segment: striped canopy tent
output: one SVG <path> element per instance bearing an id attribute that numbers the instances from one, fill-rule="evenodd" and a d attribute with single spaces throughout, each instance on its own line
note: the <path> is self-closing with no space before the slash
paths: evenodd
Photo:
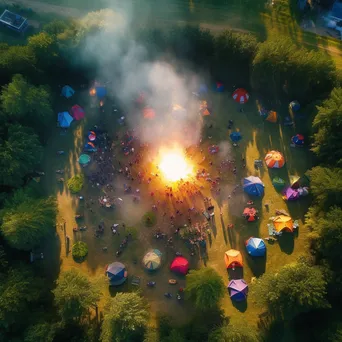
<path id="1" fill-rule="evenodd" d="M 246 249 L 249 255 L 257 257 L 258 256 L 264 256 L 266 253 L 266 245 L 264 241 L 263 240 L 259 238 L 251 237 L 246 242 Z"/>
<path id="2" fill-rule="evenodd" d="M 244 104 L 248 102 L 250 96 L 246 90 L 242 88 L 238 88 L 233 92 L 232 96 L 235 101 L 241 104 Z"/>
<path id="3" fill-rule="evenodd" d="M 122 284 L 126 281 L 127 277 L 127 272 L 124 264 L 123 264 L 119 262 L 114 262 L 112 263 L 106 267 L 106 276 L 107 276 L 109 280 L 109 284 L 112 286 L 117 286 Z"/>
<path id="4" fill-rule="evenodd" d="M 161 260 L 162 254 L 158 249 L 155 249 L 148 251 L 145 255 L 143 259 L 143 265 L 146 270 L 151 271 L 157 270 L 161 265 Z"/>
<path id="5" fill-rule="evenodd" d="M 281 152 L 273 150 L 267 153 L 265 157 L 265 161 L 268 168 L 280 168 L 284 166 L 285 165 L 285 161 L 284 157 Z"/>
<path id="6" fill-rule="evenodd" d="M 243 267 L 243 262 L 241 252 L 233 249 L 231 249 L 227 251 L 226 250 L 224 258 L 227 269 L 228 268 Z"/>
<path id="7" fill-rule="evenodd" d="M 274 217 L 272 221 L 275 229 L 278 232 L 284 231 L 289 232 L 293 232 L 293 221 L 291 217 L 289 216 L 283 215 L 279 215 L 275 217 Z"/>
<path id="8" fill-rule="evenodd" d="M 260 178 L 258 177 L 253 176 L 249 176 L 249 177 L 244 178 L 243 184 L 243 188 L 244 190 L 247 194 L 260 197 L 263 196 L 264 192 L 264 185 Z"/>
<path id="9" fill-rule="evenodd" d="M 300 134 L 297 134 L 291 138 L 291 142 L 297 146 L 301 147 L 302 146 L 304 145 L 304 136 Z"/>
<path id="10" fill-rule="evenodd" d="M 242 279 L 234 279 L 236 280 L 231 280 L 228 285 L 228 290 L 230 297 L 233 301 L 241 301 L 246 300 L 248 293 L 248 286 L 246 282 Z"/>

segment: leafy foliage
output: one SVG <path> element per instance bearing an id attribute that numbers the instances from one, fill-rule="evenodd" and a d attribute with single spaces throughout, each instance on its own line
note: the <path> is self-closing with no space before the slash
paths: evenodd
<path id="1" fill-rule="evenodd" d="M 31 271 L 25 267 L 21 266 L 9 271 L 7 275 L 1 275 L 0 288 L 0 326 L 4 329 L 9 329 L 14 324 L 20 325 L 24 323 L 20 320 L 25 320 L 30 311 L 30 306 L 39 299 L 43 290 L 43 284 L 41 279 L 34 277 Z"/>
<path id="2" fill-rule="evenodd" d="M 26 123 L 28 126 L 33 125 L 33 127 L 39 127 L 39 123 L 44 124 L 42 125 L 49 123 L 53 115 L 51 104 L 51 95 L 47 88 L 43 86 L 36 87 L 27 82 L 22 75 L 18 74 L 12 77 L 12 82 L 5 86 L 2 91 L 0 98 L 2 102 L 2 107 L 4 111 L 9 117 L 12 120 L 20 120 L 21 123 Z"/>
<path id="3" fill-rule="evenodd" d="M 88 252 L 88 247 L 86 243 L 81 241 L 77 241 L 72 247 L 72 254 L 74 258 L 78 260 L 82 260 L 87 256 Z"/>
<path id="4" fill-rule="evenodd" d="M 287 94 L 290 98 L 308 102 L 311 100 L 319 98 L 325 93 L 333 88 L 336 80 L 336 68 L 333 61 L 322 52 L 311 51 L 301 48 L 294 44 L 290 37 L 278 36 L 276 38 L 270 39 L 260 44 L 253 62 L 252 77 L 252 83 L 254 88 L 264 94 L 279 96 Z"/>
<path id="5" fill-rule="evenodd" d="M 293 318 L 296 314 L 318 308 L 323 308 L 329 306 L 325 298 L 326 294 L 326 287 L 327 283 L 320 269 L 316 267 L 311 267 L 303 263 L 294 263 L 283 266 L 277 274 L 266 273 L 259 278 L 251 287 L 255 299 L 258 304 L 266 306 L 270 311 L 282 317 Z"/>
<path id="6" fill-rule="evenodd" d="M 225 287 L 223 281 L 221 277 L 214 269 L 210 268 L 205 268 L 197 270 L 191 270 L 187 276 L 186 275 L 187 285 L 184 292 L 189 299 L 193 300 L 196 307 L 203 310 L 215 307 L 224 295 L 225 291 Z"/>
<path id="7" fill-rule="evenodd" d="M 85 275 L 74 269 L 62 273 L 56 283 L 57 285 L 53 291 L 55 303 L 61 317 L 65 321 L 71 321 L 73 320 L 78 321 L 87 314 L 88 310 L 97 303 L 100 297 L 100 293 L 96 286 L 91 283 Z"/>
<path id="8" fill-rule="evenodd" d="M 257 342 L 262 340 L 259 337 L 258 332 L 253 326 L 249 326 L 247 322 L 240 322 L 236 321 L 236 322 L 221 326 L 220 328 L 216 329 L 211 333 L 209 337 L 209 341 L 216 342 L 228 341 L 241 342 Z"/>
<path id="9" fill-rule="evenodd" d="M 15 201 L 4 209 L 2 213 L 2 221 L 1 230 L 4 237 L 10 246 L 22 250 L 31 250 L 40 244 L 44 239 L 52 234 L 54 230 L 56 218 L 57 206 L 55 198 L 50 197 L 41 199 L 23 198 L 22 202 Z"/>
<path id="10" fill-rule="evenodd" d="M 55 335 L 56 331 L 56 327 L 52 324 L 45 322 L 41 322 L 43 323 L 38 323 L 29 327 L 25 333 L 25 335 L 24 342 L 53 342 L 54 340 Z"/>
<path id="11" fill-rule="evenodd" d="M 101 336 L 100 340 L 103 342 L 122 341 L 138 340 L 142 340 L 143 333 L 149 318 L 149 314 L 147 306 L 142 297 L 141 297 L 136 293 L 117 293 L 115 297 L 110 299 L 105 308 L 103 324 L 102 325 Z"/>
<path id="12" fill-rule="evenodd" d="M 23 184 L 23 180 L 24 176 L 33 171 L 35 166 L 40 160 L 42 150 L 37 136 L 31 129 L 18 125 L 11 125 L 8 127 L 7 140 L 1 142 L 0 149 L 0 167 L 2 171 L 0 174 L 0 185 L 4 185 L 13 187 L 17 187 Z"/>
<path id="13" fill-rule="evenodd" d="M 342 166 L 342 140 L 340 136 L 342 131 L 342 88 L 334 88 L 328 99 L 324 101 L 322 105 L 317 107 L 318 108 L 318 112 L 313 122 L 313 127 L 316 133 L 314 135 L 313 152 L 323 161 L 332 165 Z"/>
<path id="14" fill-rule="evenodd" d="M 68 187 L 68 188 L 72 193 L 76 193 L 80 192 L 83 187 L 84 183 L 84 178 L 83 174 L 78 174 L 69 179 L 67 183 Z"/>

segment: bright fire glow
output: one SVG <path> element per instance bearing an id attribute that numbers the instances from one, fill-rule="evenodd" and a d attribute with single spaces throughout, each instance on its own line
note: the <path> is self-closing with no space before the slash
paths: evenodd
<path id="1" fill-rule="evenodd" d="M 183 152 L 180 150 L 176 149 L 169 151 L 165 151 L 161 153 L 161 158 L 159 164 L 159 168 L 166 179 L 169 181 L 175 182 L 181 179 L 185 179 L 191 175 L 193 171 L 192 165 L 188 163 Z"/>

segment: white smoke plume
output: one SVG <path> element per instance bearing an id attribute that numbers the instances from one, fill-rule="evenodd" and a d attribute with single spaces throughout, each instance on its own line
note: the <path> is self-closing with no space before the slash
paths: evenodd
<path id="1" fill-rule="evenodd" d="M 201 119 L 198 112 L 199 107 L 198 100 L 192 93 L 198 89 L 199 80 L 195 75 L 176 62 L 164 56 L 159 60 L 149 61 L 147 48 L 139 43 L 134 38 L 134 33 L 131 28 L 134 21 L 129 6 L 119 12 L 111 10 L 104 10 L 88 15 L 83 21 L 86 26 L 94 25 L 94 22 L 100 22 L 103 29 L 99 32 L 87 35 L 83 51 L 83 59 L 97 67 L 98 80 L 109 81 L 107 88 L 108 92 L 118 100 L 124 109 L 126 117 L 130 127 L 136 129 L 142 142 L 148 143 L 154 146 L 177 145 L 184 147 L 199 143 L 201 128 Z M 154 109 L 155 119 L 148 119 L 144 118 L 142 111 L 132 104 L 142 91 L 145 95 L 147 106 Z M 172 108 L 176 104 L 185 109 L 172 114 Z"/>

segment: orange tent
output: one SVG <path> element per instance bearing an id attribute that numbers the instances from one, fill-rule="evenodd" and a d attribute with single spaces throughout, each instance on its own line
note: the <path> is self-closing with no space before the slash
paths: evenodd
<path id="1" fill-rule="evenodd" d="M 277 121 L 277 112 L 273 111 L 270 111 L 268 114 L 267 119 L 266 117 L 266 121 L 268 121 L 272 123 L 276 123 Z"/>
<path id="2" fill-rule="evenodd" d="M 227 251 L 226 250 L 224 258 L 225 262 L 227 268 L 242 267 L 243 267 L 242 255 L 241 254 L 239 251 L 232 249 L 231 249 Z"/>
<path id="3" fill-rule="evenodd" d="M 291 217 L 283 215 L 278 215 L 280 216 L 276 216 L 273 220 L 273 224 L 275 228 L 276 231 L 279 232 L 284 231 L 293 232 L 293 221 Z"/>
<path id="4" fill-rule="evenodd" d="M 267 153 L 265 157 L 265 161 L 268 167 L 271 168 L 280 168 L 284 166 L 285 162 L 284 156 L 278 151 L 272 150 Z"/>
<path id="5" fill-rule="evenodd" d="M 210 111 L 208 109 L 208 105 L 207 101 L 204 100 L 200 102 L 200 111 L 203 116 L 208 116 L 210 115 Z"/>

